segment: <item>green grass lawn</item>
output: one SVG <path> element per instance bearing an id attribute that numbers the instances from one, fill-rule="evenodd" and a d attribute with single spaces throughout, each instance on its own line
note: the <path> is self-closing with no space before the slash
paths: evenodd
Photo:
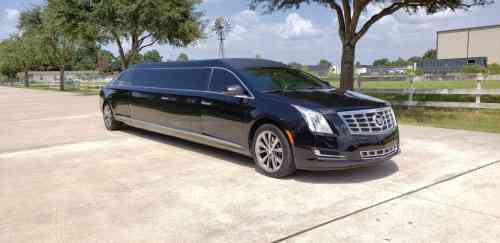
<path id="1" fill-rule="evenodd" d="M 415 88 L 420 89 L 476 89 L 476 81 L 472 80 L 467 80 L 465 81 L 423 81 L 415 82 Z M 362 89 L 402 89 L 411 87 L 409 82 L 405 81 L 366 81 L 362 83 Z M 486 80 L 481 82 L 482 89 L 500 89 L 500 81 L 494 80 Z M 339 87 L 338 81 L 333 81 L 332 83 L 335 87 Z M 354 85 L 357 87 L 357 84 Z"/>
<path id="2" fill-rule="evenodd" d="M 484 110 L 462 109 L 436 108 L 431 108 L 415 107 L 411 108 L 401 107 L 393 107 L 399 123 L 404 124 L 437 127 L 455 129 L 459 129 L 476 131 L 500 133 L 500 111 L 496 110 Z"/>
<path id="3" fill-rule="evenodd" d="M 429 101 L 452 102 L 475 102 L 475 95 L 468 95 L 452 94 L 448 95 L 432 94 L 416 94 L 412 97 L 414 101 Z M 384 100 L 391 101 L 408 101 L 408 94 L 391 94 L 369 93 L 365 94 L 376 97 Z M 500 96 L 496 95 L 481 95 L 481 103 L 500 103 Z"/>

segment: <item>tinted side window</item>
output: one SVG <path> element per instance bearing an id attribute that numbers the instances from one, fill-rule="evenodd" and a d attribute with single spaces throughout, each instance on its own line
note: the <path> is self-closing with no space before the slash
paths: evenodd
<path id="1" fill-rule="evenodd" d="M 122 73 L 122 75 L 112 84 L 121 85 L 132 85 L 132 80 L 133 72 L 131 71 L 126 71 Z"/>
<path id="2" fill-rule="evenodd" d="M 210 90 L 213 91 L 217 92 L 221 92 L 225 91 L 227 87 L 234 85 L 240 85 L 241 87 L 241 84 L 233 74 L 225 70 L 221 69 L 214 69 L 213 75 L 210 84 Z"/>
<path id="3" fill-rule="evenodd" d="M 197 90 L 206 90 L 208 85 L 208 80 L 211 69 L 205 68 L 203 69 L 143 69 L 134 71 L 134 85 L 149 87 L 164 88 L 176 89 Z"/>

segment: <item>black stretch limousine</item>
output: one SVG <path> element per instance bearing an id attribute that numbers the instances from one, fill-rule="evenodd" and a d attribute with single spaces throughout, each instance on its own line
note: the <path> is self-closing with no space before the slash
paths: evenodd
<path id="1" fill-rule="evenodd" d="M 124 124 L 221 148 L 253 157 L 258 171 L 273 177 L 282 177 L 292 174 L 296 169 L 313 170 L 329 170 L 364 166 L 388 160 L 399 152 L 398 126 L 393 111 L 387 102 L 352 91 L 342 91 L 311 75 L 277 62 L 258 59 L 222 59 L 212 60 L 142 64 L 136 65 L 123 72 L 100 92 L 102 111 L 106 128 L 110 130 L 118 129 Z"/>

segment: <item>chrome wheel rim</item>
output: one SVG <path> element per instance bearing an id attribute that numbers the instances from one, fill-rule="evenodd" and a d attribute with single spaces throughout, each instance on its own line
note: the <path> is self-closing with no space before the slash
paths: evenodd
<path id="1" fill-rule="evenodd" d="M 283 149 L 283 145 L 280 140 L 276 134 L 270 131 L 264 131 L 258 135 L 254 149 L 258 164 L 261 168 L 267 172 L 272 173 L 278 171 L 283 163 L 284 156 Z"/>
<path id="2" fill-rule="evenodd" d="M 104 121 L 107 128 L 111 127 L 112 119 L 112 112 L 109 106 L 107 104 L 104 108 L 103 114 L 104 116 Z"/>

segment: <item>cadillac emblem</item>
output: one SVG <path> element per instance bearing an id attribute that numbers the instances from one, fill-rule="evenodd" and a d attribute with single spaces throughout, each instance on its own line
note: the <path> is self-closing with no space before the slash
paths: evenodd
<path id="1" fill-rule="evenodd" d="M 373 119 L 375 123 L 377 126 L 382 127 L 384 124 L 384 118 L 380 115 L 374 115 Z"/>

